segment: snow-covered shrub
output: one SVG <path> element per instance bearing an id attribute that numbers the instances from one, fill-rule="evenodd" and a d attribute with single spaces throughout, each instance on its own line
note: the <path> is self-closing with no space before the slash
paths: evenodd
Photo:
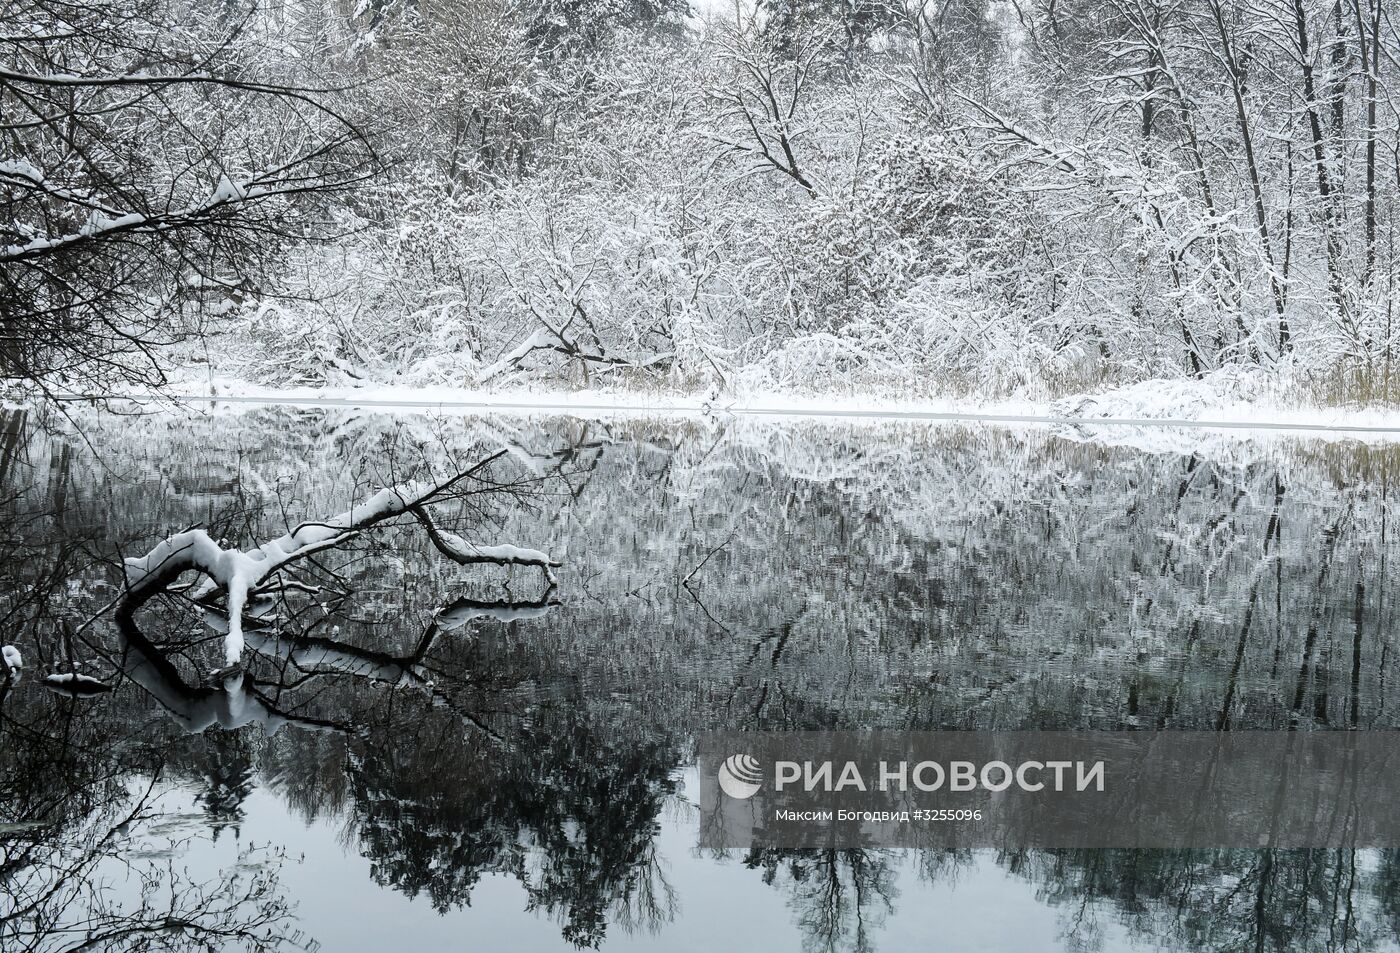
<path id="1" fill-rule="evenodd" d="M 1395 338 L 1385 286 L 1348 277 L 1331 289 L 1320 234 L 1328 222 L 1311 199 L 1305 153 L 1258 141 L 1273 157 L 1256 168 L 1268 235 L 1259 226 L 1234 97 L 1221 98 L 1174 33 L 1164 53 L 1187 64 L 1172 80 L 1196 91 L 1196 101 L 1160 85 L 1150 111 L 1124 71 L 1092 90 L 1060 68 L 1087 69 L 1104 54 L 1095 37 L 1080 37 L 1055 69 L 1035 49 L 1008 54 L 1016 25 L 986 17 L 935 37 L 914 21 L 855 51 L 820 41 L 815 27 L 796 44 L 777 43 L 761 11 L 680 26 L 670 6 L 605 2 L 586 43 L 543 44 L 535 15 L 578 38 L 577 5 L 518 6 L 507 0 L 453 0 L 448 4 L 388 7 L 362 60 L 396 67 L 382 114 L 402 127 L 392 180 L 359 193 L 343 213 L 343 242 L 303 254 L 279 277 L 288 294 L 248 311 L 264 377 L 495 387 L 524 382 L 624 387 L 1016 392 L 1050 396 L 1166 376 L 1209 376 L 1237 366 L 1271 365 L 1324 377 L 1345 364 L 1357 392 L 1384 388 Z M 1277 129 L 1277 109 L 1260 98 L 1245 101 L 1246 121 Z M 1335 251 L 1362 260 L 1367 249 L 1350 236 Z M 937 46 L 964 37 L 971 60 Z M 959 62 L 986 88 L 960 86 Z M 1389 261 L 1372 246 L 1372 276 Z M 300 348 L 313 355 L 299 366 L 285 357 Z"/>

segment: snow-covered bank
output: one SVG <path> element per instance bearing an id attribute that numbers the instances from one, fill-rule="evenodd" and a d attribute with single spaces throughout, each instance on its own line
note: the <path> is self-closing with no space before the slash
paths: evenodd
<path id="1" fill-rule="evenodd" d="M 182 382 L 163 395 L 130 394 L 131 399 L 231 410 L 262 404 L 288 403 L 357 406 L 411 413 L 428 411 L 460 415 L 561 413 L 588 416 L 643 415 L 649 416 L 738 415 L 842 418 L 849 420 L 977 420 L 1008 424 L 1065 424 L 1118 427 L 1173 426 L 1243 432 L 1258 430 L 1332 432 L 1385 441 L 1400 440 L 1400 406 L 1324 406 L 1297 396 L 1298 392 L 1263 374 L 1247 372 L 1196 379 L 1159 379 L 1099 392 L 1054 399 L 902 398 L 896 395 L 865 396 L 751 392 L 739 395 L 644 392 L 630 390 L 480 389 L 439 386 L 412 387 L 393 385 L 271 388 L 235 379 L 219 378 Z"/>

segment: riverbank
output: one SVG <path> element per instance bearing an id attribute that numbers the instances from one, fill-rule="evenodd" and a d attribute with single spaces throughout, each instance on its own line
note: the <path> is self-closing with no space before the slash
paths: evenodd
<path id="1" fill-rule="evenodd" d="M 235 408 L 259 404 L 317 404 L 372 407 L 391 411 L 507 414 L 564 413 L 659 416 L 730 415 L 888 420 L 972 420 L 1096 426 L 1168 426 L 1228 430 L 1303 430 L 1400 437 L 1400 407 L 1379 405 L 1326 406 L 1306 398 L 1299 390 L 1260 373 L 1244 373 L 1196 379 L 1163 379 L 1054 399 L 901 396 L 897 393 L 856 395 L 840 393 L 679 393 L 656 390 L 543 387 L 471 388 L 377 384 L 323 387 L 271 387 L 234 378 L 212 376 L 178 378 L 162 394 L 131 393 L 120 396 L 147 402 Z"/>

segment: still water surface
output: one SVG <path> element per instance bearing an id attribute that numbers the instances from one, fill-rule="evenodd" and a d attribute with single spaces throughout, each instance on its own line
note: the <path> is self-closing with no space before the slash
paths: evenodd
<path id="1" fill-rule="evenodd" d="M 1400 946 L 1400 851 L 698 851 L 692 737 L 698 729 L 1399 728 L 1390 489 L 1400 450 L 1312 438 L 1023 429 L 951 424 L 394 416 L 343 409 L 267 408 L 201 416 L 81 411 L 70 424 L 10 411 L 0 431 L 0 619 L 27 662 L 23 679 L 0 691 L 0 948 L 7 950 L 565 950 L 710 951 L 738 944 L 768 950 L 1372 950 Z M 343 510 L 381 486 L 412 478 L 439 481 L 504 450 L 489 468 L 432 507 L 439 525 L 475 542 L 535 547 L 562 561 L 554 585 L 534 567 L 460 566 L 441 556 L 416 520 L 397 520 L 304 561 L 251 610 L 244 670 L 219 673 L 226 619 L 186 578 L 123 615 L 119 561 L 193 525 L 242 548 Z M 88 699 L 46 691 L 42 675 L 78 670 L 115 686 Z"/>

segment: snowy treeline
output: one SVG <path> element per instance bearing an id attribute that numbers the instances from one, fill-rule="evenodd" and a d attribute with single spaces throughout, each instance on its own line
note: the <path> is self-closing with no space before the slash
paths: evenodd
<path id="1" fill-rule="evenodd" d="M 1379 0 L 1174 0 L 774 0 L 690 8 L 677 0 L 371 0 L 250 7 L 127 0 L 75 10 L 43 0 L 3 0 L 6 57 L 0 79 L 8 155 L 0 155 L 6 348 L 6 375 L 91 382 L 167 356 L 270 382 L 392 382 L 496 387 L 514 378 L 676 389 L 860 389 L 1051 393 L 1116 382 L 1263 365 L 1329 399 L 1390 399 L 1396 203 L 1400 190 L 1400 120 L 1389 90 L 1400 34 Z"/>

